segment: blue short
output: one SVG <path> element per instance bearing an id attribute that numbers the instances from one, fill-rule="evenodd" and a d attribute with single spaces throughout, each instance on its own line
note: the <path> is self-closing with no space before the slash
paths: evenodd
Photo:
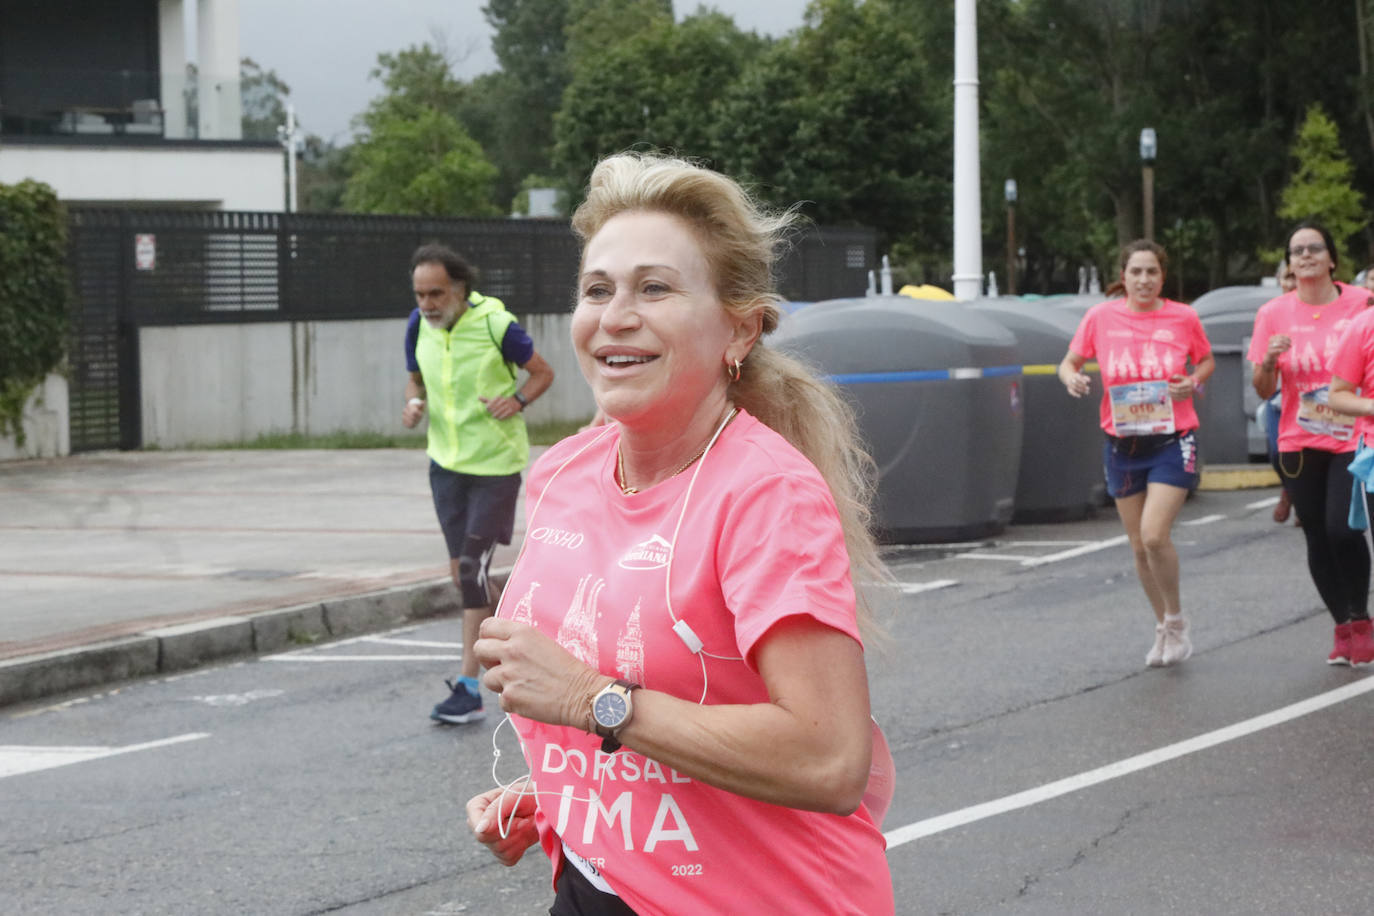
<path id="1" fill-rule="evenodd" d="M 429 471 L 430 484 L 437 517 L 444 535 L 450 558 L 456 559 L 461 556 L 469 536 L 507 545 L 512 541 L 514 519 L 521 481 L 520 473 L 498 476 L 479 476 L 450 471 L 431 461 Z"/>
<path id="2" fill-rule="evenodd" d="M 1160 483 L 1192 491 L 1198 482 L 1195 429 L 1180 433 L 1123 437 L 1107 436 L 1103 452 L 1104 468 L 1108 494 L 1114 499 L 1128 497 L 1144 491 L 1150 483 Z"/>

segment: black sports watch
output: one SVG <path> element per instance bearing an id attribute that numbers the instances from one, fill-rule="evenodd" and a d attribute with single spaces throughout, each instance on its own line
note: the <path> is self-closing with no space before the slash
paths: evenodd
<path id="1" fill-rule="evenodd" d="M 641 686 L 622 679 L 617 679 L 595 695 L 592 700 L 592 717 L 595 733 L 603 738 L 601 749 L 603 753 L 612 754 L 621 747 L 616 735 L 630 720 L 633 714 L 631 692 Z"/>
<path id="2" fill-rule="evenodd" d="M 514 399 L 520 403 L 522 410 L 528 406 L 529 400 L 521 391 L 517 390 L 513 395 Z"/>

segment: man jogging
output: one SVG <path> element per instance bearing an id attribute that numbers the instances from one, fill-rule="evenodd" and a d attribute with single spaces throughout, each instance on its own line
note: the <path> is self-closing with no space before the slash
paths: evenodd
<path id="1" fill-rule="evenodd" d="M 555 372 L 535 350 L 531 338 L 499 300 L 474 291 L 475 272 L 461 256 L 441 244 L 426 244 L 417 249 L 410 264 L 416 307 L 410 315 L 405 338 L 407 377 L 402 423 L 412 429 L 428 411 L 429 477 L 436 513 L 448 547 L 451 575 L 463 604 L 463 654 L 460 678 L 448 684 L 452 695 L 434 707 L 430 718 L 442 723 L 459 724 L 480 720 L 484 715 L 477 679 L 480 667 L 472 650 L 482 620 L 492 614 L 500 589 L 489 582 L 489 566 L 496 544 L 510 544 L 521 477 L 530 455 L 522 410 L 551 386 Z M 522 386 L 518 383 L 517 366 L 528 374 Z"/>

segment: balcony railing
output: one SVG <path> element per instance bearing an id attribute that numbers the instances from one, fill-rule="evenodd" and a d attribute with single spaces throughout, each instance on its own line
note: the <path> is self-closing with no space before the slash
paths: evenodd
<path id="1" fill-rule="evenodd" d="M 201 101 L 196 75 L 128 70 L 22 70 L 0 69 L 0 133 L 7 136 L 62 137 L 159 137 L 167 139 L 196 139 Z M 232 100 L 239 107 L 241 86 L 236 74 L 233 80 L 204 79 L 208 91 Z"/>

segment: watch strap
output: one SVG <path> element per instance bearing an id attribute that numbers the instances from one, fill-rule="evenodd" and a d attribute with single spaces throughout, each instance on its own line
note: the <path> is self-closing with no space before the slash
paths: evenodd
<path id="1" fill-rule="evenodd" d="M 522 409 L 527 406 L 528 406 L 529 402 L 528 398 L 521 392 L 517 390 L 513 395 L 514 399 L 520 403 Z"/>

